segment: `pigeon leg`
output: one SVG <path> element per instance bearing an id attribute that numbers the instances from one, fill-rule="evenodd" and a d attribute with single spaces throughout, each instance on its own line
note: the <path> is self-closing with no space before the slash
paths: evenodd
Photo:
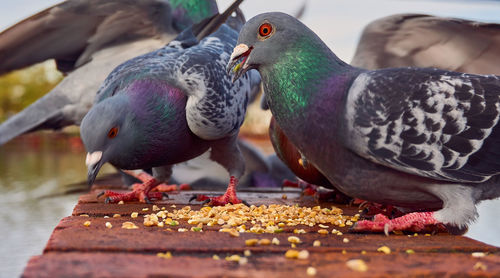
<path id="1" fill-rule="evenodd" d="M 133 201 L 138 200 L 141 202 L 148 203 L 152 199 L 161 199 L 166 195 L 161 192 L 152 192 L 152 190 L 162 183 L 156 179 L 152 176 L 142 171 L 139 173 L 135 173 L 134 171 L 130 171 L 126 170 L 124 172 L 138 179 L 144 183 L 140 184 L 133 184 L 133 192 L 123 193 L 119 193 L 111 191 L 104 191 L 104 195 L 106 196 L 106 203 L 115 203 L 121 201 Z"/>
<path id="2" fill-rule="evenodd" d="M 227 169 L 230 175 L 230 180 L 226 192 L 221 196 L 215 197 L 211 197 L 203 195 L 194 196 L 192 199 L 196 199 L 198 201 L 203 201 L 211 205 L 219 206 L 231 203 L 233 204 L 246 203 L 236 197 L 236 187 L 238 183 L 238 179 L 243 175 L 245 167 L 245 162 L 237 143 L 237 136 L 233 136 L 231 137 L 222 139 L 215 142 L 212 146 L 212 150 L 210 158 L 220 164 L 226 169 Z"/>
<path id="3" fill-rule="evenodd" d="M 317 185 L 309 183 L 303 180 L 299 179 L 295 182 L 285 179 L 282 184 L 282 188 L 285 187 L 302 188 L 302 195 L 310 196 L 314 196 L 318 202 L 325 201 L 332 201 L 336 203 L 342 204 L 346 204 L 350 202 L 351 198 L 346 195 L 335 189 L 327 190 L 320 190 L 320 187 Z"/>
<path id="4" fill-rule="evenodd" d="M 318 193 L 318 186 L 313 184 L 308 183 L 300 179 L 299 179 L 295 182 L 285 179 L 282 184 L 282 188 L 285 187 L 299 188 L 302 189 L 302 194 L 308 196 L 316 196 L 314 195 Z"/>
<path id="5" fill-rule="evenodd" d="M 160 184 L 156 187 L 152 191 L 163 192 L 181 191 L 186 190 L 191 190 L 191 188 L 189 184 L 182 184 L 178 185 L 174 184 L 167 184 L 164 183 Z"/>
<path id="6" fill-rule="evenodd" d="M 435 212 L 413 212 L 397 218 L 391 219 L 384 215 L 380 214 L 375 215 L 372 221 L 368 220 L 364 220 L 356 222 L 352 227 L 350 231 L 357 232 L 383 232 L 387 234 L 392 231 L 406 231 L 419 232 L 425 229 L 430 226 L 435 226 L 442 223 L 435 219 Z"/>
<path id="7" fill-rule="evenodd" d="M 236 188 L 238 181 L 238 179 L 233 176 L 231 176 L 230 181 L 228 187 L 226 191 L 223 195 L 216 197 L 211 197 L 204 195 L 197 195 L 196 198 L 197 201 L 202 201 L 214 206 L 220 206 L 225 205 L 230 203 L 233 204 L 245 203 L 245 202 L 237 198 L 236 193 Z"/>

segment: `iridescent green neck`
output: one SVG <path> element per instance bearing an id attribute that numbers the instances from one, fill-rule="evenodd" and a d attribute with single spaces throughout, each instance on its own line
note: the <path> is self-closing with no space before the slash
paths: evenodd
<path id="1" fill-rule="evenodd" d="M 342 72 L 347 65 L 336 57 L 323 42 L 318 42 L 313 39 L 303 37 L 294 42 L 280 57 L 272 66 L 265 67 L 261 67 L 262 74 L 270 106 L 280 110 L 280 114 L 292 115 L 298 113 L 307 108 L 315 94 L 324 87 L 324 83 L 336 72 Z"/>
<path id="2" fill-rule="evenodd" d="M 190 22 L 187 26 L 181 26 L 185 28 L 194 23 L 197 23 L 204 19 L 213 15 L 218 12 L 217 5 L 214 0 L 170 0 L 171 5 L 173 10 L 174 10 L 174 14 L 182 14 L 183 17 Z"/>

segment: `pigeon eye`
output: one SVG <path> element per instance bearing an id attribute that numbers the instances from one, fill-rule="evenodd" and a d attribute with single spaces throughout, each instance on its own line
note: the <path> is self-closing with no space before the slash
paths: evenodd
<path id="1" fill-rule="evenodd" d="M 114 127 L 110 129 L 108 133 L 108 138 L 110 138 L 111 139 L 116 137 L 118 133 L 118 127 Z"/>
<path id="2" fill-rule="evenodd" d="M 268 36 L 272 33 L 273 29 L 272 25 L 269 23 L 263 23 L 259 28 L 259 35 L 263 37 L 267 37 Z"/>

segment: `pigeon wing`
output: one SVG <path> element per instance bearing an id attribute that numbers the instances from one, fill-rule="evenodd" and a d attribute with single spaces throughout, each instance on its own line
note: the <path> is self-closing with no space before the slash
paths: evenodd
<path id="1" fill-rule="evenodd" d="M 370 71 L 360 74 L 349 89 L 346 106 L 347 134 L 346 145 L 358 154 L 377 163 L 402 171 L 426 177 L 455 182 L 481 182 L 500 172 L 500 162 L 497 158 L 500 153 L 500 130 L 497 126 L 500 110 L 500 78 L 496 76 L 482 76 L 450 72 L 434 69 L 399 68 Z"/>
<path id="2" fill-rule="evenodd" d="M 419 14 L 399 14 L 382 18 L 373 22 L 366 26 L 362 34 L 355 54 L 351 64 L 358 67 L 369 69 L 389 68 L 410 66 L 425 67 L 434 67 L 442 69 L 479 74 L 493 74 L 500 75 L 500 64 L 490 62 L 500 60 L 500 24 L 477 22 L 453 18 L 444 18 Z"/>
<path id="3" fill-rule="evenodd" d="M 46 9 L 16 24 L 0 33 L 0 74 L 13 70 L 22 68 L 52 58 L 56 60 L 58 69 L 66 73 L 86 63 L 92 59 L 92 54 L 107 46 L 136 40 L 142 38 L 175 34 L 177 31 L 173 30 L 170 3 L 165 0 L 148 0 L 132 1 L 110 0 L 69 0 Z"/>

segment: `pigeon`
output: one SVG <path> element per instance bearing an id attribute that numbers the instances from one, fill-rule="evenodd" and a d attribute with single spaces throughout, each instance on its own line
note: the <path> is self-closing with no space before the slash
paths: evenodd
<path id="1" fill-rule="evenodd" d="M 0 125 L 0 145 L 22 134 L 43 129 L 52 129 L 57 130 L 70 125 L 78 125 L 93 104 L 95 93 L 108 74 L 117 66 L 130 59 L 160 48 L 176 37 L 178 33 L 191 25 L 216 14 L 218 10 L 215 0 L 139 0 L 135 1 L 109 0 L 68 0 L 40 12 L 20 22 L 0 33 L 0 74 L 24 67 L 50 59 L 55 59 L 58 69 L 64 73 L 65 77 L 53 90 L 19 113 L 11 117 Z"/>
<path id="2" fill-rule="evenodd" d="M 145 180 L 131 192 L 123 194 L 105 192 L 108 202 L 135 200 L 146 202 L 160 195 L 150 191 L 161 183 L 169 181 L 172 171 L 172 165 L 194 158 L 209 150 L 211 159 L 222 165 L 229 172 L 230 181 L 225 194 L 217 197 L 197 196 L 197 200 L 207 202 L 213 205 L 236 204 L 241 202 L 236 195 L 236 187 L 246 165 L 237 144 L 239 128 L 243 122 L 250 95 L 255 87 L 260 87 L 260 77 L 256 71 L 247 73 L 237 82 L 233 83 L 225 68 L 238 35 L 237 30 L 225 24 L 220 25 L 221 19 L 226 19 L 243 0 L 237 0 L 222 15 L 218 16 L 207 25 L 199 29 L 199 24 L 185 30 L 178 37 L 163 48 L 127 61 L 112 71 L 98 91 L 95 103 L 83 120 L 81 126 L 81 137 L 87 152 L 88 180 L 91 185 L 103 163 L 108 162 L 118 168 L 126 170 L 152 168 L 154 178 Z M 213 34 L 205 31 L 221 25 Z M 237 17 L 228 20 L 237 21 L 242 19 Z M 206 34 L 204 38 L 197 37 L 200 34 Z"/>
<path id="3" fill-rule="evenodd" d="M 354 66 L 369 69 L 374 69 L 411 66 L 424 67 L 433 67 L 448 70 L 478 74 L 493 74 L 500 75 L 500 28 L 500 24 L 478 22 L 455 18 L 450 18 L 421 14 L 396 14 L 373 21 L 364 28 L 351 63 Z"/>
<path id="4" fill-rule="evenodd" d="M 354 56 L 350 64 L 357 67 L 369 69 L 410 66 L 429 67 L 479 74 L 500 74 L 500 64 L 493 61 L 500 61 L 500 24 L 477 22 L 454 18 L 446 18 L 421 14 L 396 14 L 379 19 L 369 24 L 365 27 L 360 39 Z M 299 179 L 297 183 L 285 181 L 284 186 L 303 187 L 306 194 L 315 195 L 318 185 L 330 189 L 336 189 L 314 166 L 309 164 L 306 168 L 298 162 L 307 160 L 286 137 L 275 121 L 271 119 L 269 131 L 273 146 L 280 159 L 296 174 Z M 265 100 L 262 99 L 262 107 L 267 110 Z"/>
<path id="5" fill-rule="evenodd" d="M 401 217 L 390 219 L 382 215 L 376 215 L 373 221 L 365 220 L 357 222 L 352 231 L 388 232 L 398 230 L 423 230 L 431 226 L 445 225 L 451 233 L 462 233 L 477 216 L 476 204 L 482 200 L 498 198 L 500 194 L 499 178 L 500 162 L 496 157 L 500 152 L 500 130 L 497 126 L 500 113 L 500 77 L 493 75 L 476 75 L 430 68 L 393 68 L 370 70 L 354 67 L 340 60 L 313 31 L 291 16 L 281 13 L 264 13 L 254 17 L 243 26 L 227 67 L 234 72 L 233 81 L 252 68 L 260 72 L 268 105 L 274 117 L 284 133 L 303 155 L 344 194 L 367 201 L 403 207 L 408 213 Z"/>

